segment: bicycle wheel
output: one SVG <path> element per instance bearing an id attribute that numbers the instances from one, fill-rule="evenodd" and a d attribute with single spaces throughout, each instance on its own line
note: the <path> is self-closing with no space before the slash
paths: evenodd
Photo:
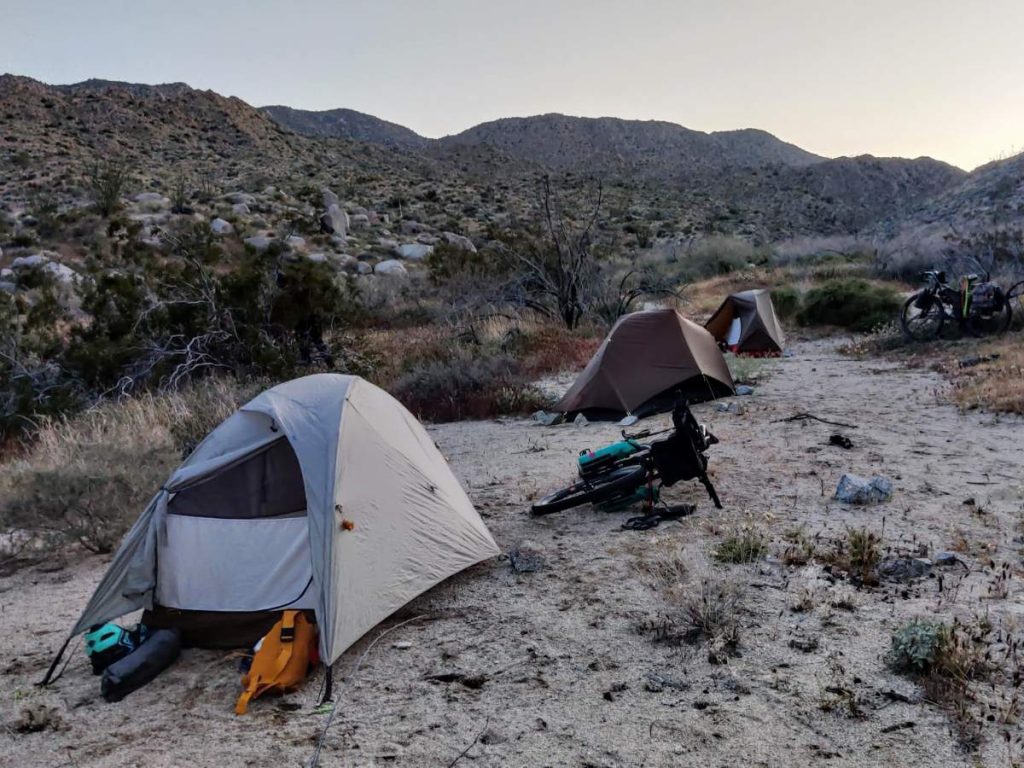
<path id="1" fill-rule="evenodd" d="M 641 466 L 629 466 L 619 468 L 605 474 L 547 494 L 532 505 L 530 515 L 537 516 L 549 514 L 584 504 L 605 501 L 632 492 L 646 480 L 646 469 Z"/>
<path id="2" fill-rule="evenodd" d="M 1007 301 L 1010 306 L 1012 315 L 1011 320 L 1011 327 L 1016 330 L 1024 329 L 1024 280 L 1012 286 L 1007 292 Z"/>
<path id="3" fill-rule="evenodd" d="M 904 302 L 901 312 L 900 321 L 901 329 L 906 337 L 915 341 L 927 341 L 938 337 L 941 333 L 945 319 L 945 311 L 940 299 L 921 292 L 914 294 Z"/>
<path id="4" fill-rule="evenodd" d="M 1012 311 L 1009 301 L 1004 298 L 1000 305 L 997 309 L 985 312 L 971 311 L 965 322 L 965 326 L 969 333 L 976 337 L 1004 333 L 1010 326 L 1012 319 Z"/>

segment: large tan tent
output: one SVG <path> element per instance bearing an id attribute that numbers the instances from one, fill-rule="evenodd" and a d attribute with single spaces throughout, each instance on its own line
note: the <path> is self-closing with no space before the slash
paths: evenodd
<path id="1" fill-rule="evenodd" d="M 781 354 L 784 344 L 784 335 L 774 310 L 769 291 L 756 289 L 730 295 L 706 324 L 707 330 L 720 342 L 724 342 L 729 349 L 738 353 L 769 355 Z"/>
<path id="2" fill-rule="evenodd" d="M 713 338 L 705 329 L 683 317 L 673 308 L 637 312 L 622 317 L 615 325 L 585 369 L 555 407 L 559 412 L 584 412 L 643 415 L 670 408 L 677 392 L 694 403 L 734 394 L 734 386 L 728 367 Z"/>
<path id="3" fill-rule="evenodd" d="M 329 665 L 368 630 L 423 591 L 467 567 L 499 553 L 494 540 L 425 428 L 398 402 L 381 389 L 357 377 L 323 373 L 284 383 L 260 394 L 217 427 L 159 489 L 122 544 L 73 629 L 70 636 L 143 607 L 163 625 L 201 621 L 206 631 L 234 635 L 237 622 L 263 616 L 264 633 L 284 608 L 311 610 L 317 618 L 322 661 Z"/>

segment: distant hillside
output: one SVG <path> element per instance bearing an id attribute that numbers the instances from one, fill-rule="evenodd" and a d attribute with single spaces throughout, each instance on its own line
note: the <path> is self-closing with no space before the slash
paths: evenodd
<path id="1" fill-rule="evenodd" d="M 402 156 L 376 145 L 337 139 L 313 139 L 287 131 L 261 111 L 239 99 L 192 88 L 184 84 L 144 85 L 93 80 L 71 85 L 51 86 L 26 77 L 0 74 L 0 198 L 23 199 L 31 188 L 40 188 L 53 195 L 80 184 L 81 172 L 99 160 L 124 162 L 140 177 L 159 176 L 166 180 L 182 173 L 227 184 L 239 179 L 292 179 L 305 182 L 334 179 L 340 175 L 373 172 L 399 179 L 409 174 L 420 179 L 435 162 Z"/>
<path id="2" fill-rule="evenodd" d="M 667 122 L 623 120 L 615 118 L 583 118 L 549 114 L 534 117 L 502 119 L 482 124 L 439 141 L 445 146 L 489 145 L 513 156 L 558 170 L 574 169 L 677 181 L 693 174 L 701 175 L 731 167 L 758 167 L 774 164 L 802 167 L 824 159 L 780 140 L 764 131 L 742 130 L 708 134 Z"/>
<path id="3" fill-rule="evenodd" d="M 914 214 L 990 205 L 987 188 L 1012 188 L 1007 205 L 1020 197 L 1011 165 L 979 170 L 958 193 L 966 174 L 951 166 L 925 158 L 913 160 L 868 157 L 824 159 L 755 129 L 702 134 L 671 123 L 579 118 L 554 115 L 493 121 L 441 140 L 428 140 L 402 127 L 348 110 L 313 113 L 279 107 L 257 109 L 241 100 L 181 84 L 145 85 L 95 80 L 55 87 L 24 77 L 0 75 L 0 206 L 24 206 L 41 195 L 74 204 L 85 196 L 85 170 L 98 160 L 124 161 L 131 167 L 135 184 L 164 189 L 180 175 L 225 189 L 260 190 L 273 183 L 295 190 L 341 185 L 352 197 L 404 211 L 413 197 L 456 230 L 499 226 L 534 209 L 537 177 L 543 173 L 574 177 L 567 183 L 580 186 L 589 175 L 606 180 L 608 227 L 628 232 L 648 225 L 663 240 L 715 233 L 742 236 L 762 242 L 804 234 L 851 234 Z M 284 128 L 286 118 L 300 129 Z"/>
<path id="4" fill-rule="evenodd" d="M 314 137 L 336 137 L 388 146 L 418 149 L 425 147 L 431 141 L 407 128 L 364 113 L 342 108 L 323 111 L 309 111 L 276 105 L 259 108 L 279 124 L 298 134 Z"/>
<path id="5" fill-rule="evenodd" d="M 965 230 L 997 224 L 1024 226 L 1024 152 L 1009 158 L 984 165 L 963 177 L 960 183 L 941 192 L 910 213 L 905 224 L 912 226 L 939 224 Z"/>

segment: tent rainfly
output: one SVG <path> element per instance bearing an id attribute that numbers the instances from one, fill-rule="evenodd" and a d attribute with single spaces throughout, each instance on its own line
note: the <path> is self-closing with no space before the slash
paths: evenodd
<path id="1" fill-rule="evenodd" d="M 632 313 L 619 319 L 586 367 L 556 406 L 554 410 L 570 413 L 582 411 L 597 415 L 620 415 L 624 413 L 641 416 L 671 408 L 677 392 L 695 403 L 734 394 L 734 385 L 727 365 L 713 338 L 705 329 L 683 317 L 675 309 L 658 309 Z"/>
<path id="2" fill-rule="evenodd" d="M 729 349 L 739 354 L 772 355 L 781 355 L 785 340 L 783 331 L 775 313 L 770 294 L 766 289 L 756 289 L 733 294 L 727 298 L 706 324 L 707 329 L 717 341 L 724 342 Z"/>
<path id="3" fill-rule="evenodd" d="M 363 634 L 420 593 L 473 564 L 499 554 L 495 542 L 430 436 L 406 409 L 383 390 L 357 377 L 323 373 L 290 381 L 263 392 L 216 428 L 160 488 L 122 543 L 106 573 L 70 633 L 69 639 L 93 626 L 144 607 L 144 622 L 165 626 L 183 625 L 183 632 L 200 627 L 219 646 L 217 635 L 237 636 L 239 624 L 256 620 L 256 639 L 268 630 L 284 608 L 312 610 L 318 623 L 321 660 L 329 666 Z"/>

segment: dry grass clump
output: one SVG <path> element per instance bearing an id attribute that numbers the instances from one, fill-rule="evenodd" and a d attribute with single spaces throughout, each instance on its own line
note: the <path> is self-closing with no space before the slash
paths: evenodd
<path id="1" fill-rule="evenodd" d="M 22 546 L 41 551 L 75 542 L 100 554 L 112 550 L 159 486 L 182 459 L 210 430 L 263 387 L 259 384 L 243 386 L 231 379 L 202 381 L 182 392 L 165 395 L 148 395 L 119 402 L 108 402 L 70 418 L 45 420 L 25 454 L 0 466 L 0 529 L 19 532 L 15 538 Z"/>
<path id="2" fill-rule="evenodd" d="M 945 360 L 942 364 L 942 369 L 952 380 L 951 400 L 963 410 L 982 408 L 997 412 L 1024 414 L 1024 338 L 1019 334 L 1010 334 L 981 344 L 970 357 L 984 361 L 976 365 L 962 367 L 959 360 Z"/>
<path id="3" fill-rule="evenodd" d="M 768 544 L 763 533 L 754 527 L 743 526 L 726 537 L 714 551 L 713 555 L 716 560 L 723 563 L 742 564 L 751 563 L 761 559 L 768 552 Z"/>
<path id="4" fill-rule="evenodd" d="M 864 528 L 856 529 L 847 529 L 845 537 L 834 541 L 832 549 L 822 555 L 823 559 L 834 567 L 846 572 L 864 584 L 875 585 L 879 580 L 877 570 L 883 554 L 882 545 L 883 537 Z"/>

